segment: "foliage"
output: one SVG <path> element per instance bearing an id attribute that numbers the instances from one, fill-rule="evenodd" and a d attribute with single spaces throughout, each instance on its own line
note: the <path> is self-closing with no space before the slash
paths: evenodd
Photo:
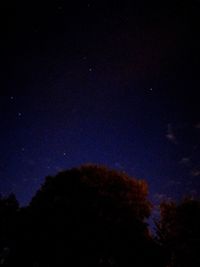
<path id="1" fill-rule="evenodd" d="M 160 219 L 157 223 L 157 235 L 160 242 L 165 249 L 168 253 L 170 267 L 174 267 L 178 266 L 183 267 L 195 267 L 200 266 L 200 259 L 199 255 L 200 251 L 200 202 L 197 200 L 189 199 L 185 199 L 182 203 L 178 204 L 171 202 L 163 202 L 160 207 L 161 213 Z"/>
<path id="2" fill-rule="evenodd" d="M 151 209 L 151 205 L 147 198 L 147 184 L 143 181 L 128 177 L 128 175 L 96 165 L 88 165 L 76 168 L 59 173 L 54 177 L 47 177 L 45 182 L 32 200 L 29 206 L 24 212 L 24 219 L 25 223 L 22 229 L 24 233 L 20 243 L 21 248 L 20 250 L 24 252 L 22 256 L 17 255 L 15 262 L 20 261 L 20 264 L 25 266 L 36 263 L 40 266 L 83 266 L 156 266 L 156 255 L 158 248 L 151 238 L 145 220 L 149 217 Z"/>
<path id="3" fill-rule="evenodd" d="M 148 188 L 146 182 L 128 176 L 127 174 L 96 165 L 86 165 L 64 171 L 54 176 L 49 176 L 33 198 L 29 205 L 20 209 L 14 195 L 0 199 L 0 265 L 10 267 L 18 265 L 23 267 L 28 266 L 46 267 L 61 266 L 87 266 L 142 267 L 146 266 L 159 267 L 165 267 L 165 260 L 162 247 L 153 239 L 148 230 L 147 220 L 151 213 L 151 203 L 147 200 Z M 164 236 L 160 241 L 163 247 L 167 247 L 165 242 L 170 235 L 172 227 L 170 219 L 176 207 L 172 205 L 168 208 L 163 208 L 162 218 L 166 219 L 159 222 L 159 237 Z M 162 231 L 168 227 L 167 235 Z"/>

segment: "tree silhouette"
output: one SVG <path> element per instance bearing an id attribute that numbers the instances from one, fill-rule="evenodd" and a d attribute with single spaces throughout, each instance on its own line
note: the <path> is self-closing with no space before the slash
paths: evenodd
<path id="1" fill-rule="evenodd" d="M 149 234 L 146 221 L 150 214 L 151 209 L 151 205 L 147 198 L 147 184 L 143 181 L 128 177 L 126 174 L 95 165 L 87 165 L 79 168 L 75 168 L 60 173 L 53 177 L 47 177 L 45 182 L 33 198 L 29 206 L 21 212 L 20 218 L 18 223 L 19 227 L 18 246 L 17 252 L 10 262 L 10 267 L 19 264 L 23 266 L 118 266 L 162 266 L 156 263 L 158 257 L 156 254 L 159 250 Z"/>
<path id="2" fill-rule="evenodd" d="M 10 253 L 10 251 L 13 245 L 13 237 L 15 230 L 15 225 L 16 215 L 19 208 L 19 205 L 14 194 L 10 194 L 10 195 L 6 197 L 1 197 L 0 195 L 0 264 L 3 265 Z"/>
<path id="3" fill-rule="evenodd" d="M 157 223 L 157 232 L 158 238 L 164 249 L 168 252 L 169 264 L 170 267 L 174 267 L 178 266 L 183 267 L 195 267 L 200 266 L 200 259 L 199 255 L 200 251 L 200 202 L 197 200 L 187 199 L 178 205 L 174 202 L 163 202 L 160 207 L 161 213 L 160 219 Z"/>

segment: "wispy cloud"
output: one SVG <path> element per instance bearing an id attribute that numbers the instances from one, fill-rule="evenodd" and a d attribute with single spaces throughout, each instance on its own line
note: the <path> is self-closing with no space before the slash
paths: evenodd
<path id="1" fill-rule="evenodd" d="M 191 160 L 190 159 L 189 157 L 185 157 L 181 158 L 182 159 L 178 162 L 181 164 L 185 165 L 189 165 Z"/>
<path id="2" fill-rule="evenodd" d="M 167 126 L 167 130 L 166 137 L 169 141 L 175 144 L 177 144 L 177 140 L 176 136 L 174 132 L 174 130 L 171 124 L 169 123 Z"/>
<path id="3" fill-rule="evenodd" d="M 191 171 L 191 175 L 194 177 L 196 177 L 200 176 L 200 169 L 195 169 Z"/>

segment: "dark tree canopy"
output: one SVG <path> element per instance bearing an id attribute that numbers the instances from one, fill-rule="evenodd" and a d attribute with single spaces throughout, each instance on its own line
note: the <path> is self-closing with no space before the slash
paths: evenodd
<path id="1" fill-rule="evenodd" d="M 157 234 L 160 242 L 166 251 L 168 251 L 169 262 L 169 266 L 172 267 L 180 266 L 181 267 L 196 267 L 200 266 L 200 201 L 191 199 L 187 199 L 182 202 L 183 203 L 177 204 L 174 202 L 163 202 L 160 207 L 161 213 L 160 219 L 157 223 Z"/>
<path id="2" fill-rule="evenodd" d="M 9 252 L 9 248 L 12 242 L 14 231 L 15 233 L 15 221 L 17 212 L 19 208 L 19 204 L 14 194 L 10 194 L 10 195 L 6 197 L 1 197 L 0 195 L 0 264 L 3 264 L 6 259 L 8 256 Z"/>
<path id="3" fill-rule="evenodd" d="M 4 198 L 0 197 L 0 265 L 7 267 L 22 266 L 38 267 L 71 266 L 104 267 L 108 266 L 121 267 L 200 267 L 200 200 L 187 199 L 178 204 L 172 201 L 162 202 L 160 206 L 160 218 L 156 223 L 157 239 L 153 239 L 148 230 L 147 220 L 151 213 L 151 204 L 147 198 L 148 188 L 145 181 L 133 178 L 124 173 L 109 169 L 105 167 L 91 164 L 61 172 L 54 176 L 49 176 L 33 198 L 29 205 L 24 208 L 20 208 L 14 194 Z"/>
<path id="4" fill-rule="evenodd" d="M 147 200 L 147 186 L 145 182 L 131 179 L 125 174 L 110 170 L 104 167 L 93 165 L 89 165 L 73 169 L 60 173 L 54 177 L 49 177 L 33 199 L 29 207 L 37 217 L 40 213 L 39 229 L 43 232 L 47 231 L 47 238 L 49 238 L 49 230 L 54 229 L 51 233 L 55 242 L 58 244 L 52 250 L 57 249 L 56 254 L 60 254 L 61 248 L 67 251 L 61 253 L 65 255 L 69 250 L 68 261 L 80 266 L 83 262 L 89 266 L 110 264 L 108 262 L 120 262 L 125 261 L 128 255 L 122 257 L 122 246 L 127 253 L 134 237 L 144 243 L 147 233 L 147 227 L 143 220 L 150 215 L 150 204 Z M 60 264 L 58 260 L 64 261 L 61 255 L 52 259 L 56 264 Z M 41 217 L 45 224 L 42 230 Z M 134 249 L 140 249 L 134 243 Z M 40 240 L 41 245 L 44 240 Z"/>
<path id="5" fill-rule="evenodd" d="M 18 249 L 9 264 L 12 266 L 19 264 L 22 266 L 103 266 L 162 266 L 155 263 L 155 256 L 158 251 L 158 248 L 153 241 L 148 231 L 146 220 L 150 216 L 151 205 L 147 198 L 147 184 L 143 181 L 128 177 L 126 174 L 95 165 L 87 165 L 79 168 L 75 168 L 60 173 L 53 177 L 47 177 L 45 182 L 32 200 L 30 204 L 26 209 L 22 210 L 18 222 L 20 235 L 16 238 L 20 239 Z"/>
<path id="6" fill-rule="evenodd" d="M 89 208 L 94 213 L 95 211 L 102 212 L 102 217 L 113 217 L 112 220 L 116 219 L 126 219 L 118 210 L 129 212 L 128 215 L 143 221 L 144 219 L 149 217 L 151 210 L 151 203 L 147 200 L 148 188 L 146 182 L 142 180 L 138 180 L 129 177 L 124 173 L 113 170 L 110 170 L 103 166 L 94 165 L 86 165 L 66 171 L 60 173 L 54 177 L 47 177 L 44 184 L 30 203 L 31 208 L 47 209 L 50 206 L 63 203 L 62 201 L 68 201 L 68 206 L 70 201 L 72 205 L 78 205 L 85 210 L 86 213 Z M 113 208 L 117 209 L 115 214 Z M 108 212 L 110 208 L 113 212 Z"/>

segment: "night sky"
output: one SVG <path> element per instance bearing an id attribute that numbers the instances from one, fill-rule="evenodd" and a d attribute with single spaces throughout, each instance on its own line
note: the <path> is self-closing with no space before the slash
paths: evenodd
<path id="1" fill-rule="evenodd" d="M 147 180 L 150 192 L 150 198 L 155 202 L 165 197 L 178 199 L 186 195 L 198 196 L 200 192 L 200 109 L 198 92 L 200 83 L 199 67 L 200 57 L 200 15 L 200 2 L 195 0 L 185 1 L 161 1 L 162 3 L 139 1 L 79 1 L 48 1 L 30 0 L 25 2 L 11 0 L 1 4 L 1 55 L 0 136 L 0 191 L 3 195 L 14 192 L 22 205 L 27 204 L 47 175 L 53 175 L 59 171 L 90 162 L 104 164 L 110 167 L 124 171 L 133 176 Z"/>

